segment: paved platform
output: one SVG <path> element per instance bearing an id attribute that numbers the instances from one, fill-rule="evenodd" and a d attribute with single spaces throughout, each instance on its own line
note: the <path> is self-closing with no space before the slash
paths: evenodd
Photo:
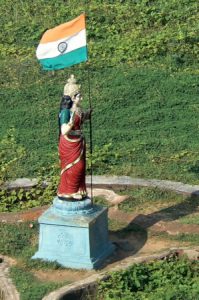
<path id="1" fill-rule="evenodd" d="M 133 178 L 129 176 L 92 176 L 92 183 L 93 187 L 102 188 L 125 187 L 139 186 L 148 187 L 159 187 L 157 188 L 172 190 L 177 192 L 186 194 L 199 195 L 199 185 L 195 185 L 187 184 L 181 182 L 177 182 L 168 180 L 148 179 L 137 178 Z M 28 189 L 34 187 L 37 183 L 37 179 L 19 178 L 14 181 L 9 182 L 5 184 L 5 187 L 9 189 L 20 188 Z M 87 186 L 91 186 L 91 176 L 86 176 L 86 182 Z M 48 184 L 47 182 L 44 182 L 44 186 Z"/>

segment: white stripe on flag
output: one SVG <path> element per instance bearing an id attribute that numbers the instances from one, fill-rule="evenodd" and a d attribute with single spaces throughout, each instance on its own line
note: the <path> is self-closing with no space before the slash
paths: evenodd
<path id="1" fill-rule="evenodd" d="M 51 58 L 56 57 L 62 54 L 65 54 L 81 47 L 86 46 L 86 30 L 84 29 L 82 30 L 76 34 L 68 38 L 64 38 L 56 41 L 43 44 L 39 44 L 37 49 L 36 51 L 36 55 L 38 59 L 40 59 Z M 60 53 L 59 49 L 58 51 L 58 45 L 62 42 L 66 42 L 67 44 L 67 48 L 64 52 Z"/>

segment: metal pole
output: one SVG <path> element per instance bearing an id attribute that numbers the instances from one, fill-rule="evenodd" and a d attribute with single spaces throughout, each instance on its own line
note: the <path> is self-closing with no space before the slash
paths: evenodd
<path id="1" fill-rule="evenodd" d="M 89 121 L 90 133 L 90 150 L 91 166 L 90 175 L 91 179 L 90 183 L 91 193 L 91 201 L 93 205 L 93 173 L 92 156 L 93 150 L 92 133 L 92 114 L 91 112 Z M 88 61 L 87 65 L 88 69 L 87 68 L 88 81 L 88 85 L 89 103 L 89 107 L 91 111 L 92 109 L 91 90 L 90 77 L 90 66 Z M 90 5 L 90 0 L 85 0 L 85 4 L 87 12 L 87 16 L 88 15 L 90 10 L 89 3 Z"/>
<path id="2" fill-rule="evenodd" d="M 91 200 L 93 204 L 93 173 L 92 156 L 93 151 L 92 134 L 92 114 L 91 112 L 89 121 L 90 133 L 90 150 L 91 166 L 90 174 L 91 180 L 90 184 L 91 190 Z M 89 63 L 88 65 L 88 84 L 89 100 L 89 107 L 91 111 L 92 109 L 91 92 L 90 83 L 90 72 Z"/>

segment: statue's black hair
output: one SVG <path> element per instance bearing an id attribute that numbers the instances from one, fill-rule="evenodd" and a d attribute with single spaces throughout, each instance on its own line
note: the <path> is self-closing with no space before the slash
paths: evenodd
<path id="1" fill-rule="evenodd" d="M 61 110 L 65 108 L 70 109 L 72 106 L 73 102 L 70 96 L 66 95 L 63 95 L 63 96 L 60 103 L 60 113 L 61 111 Z"/>
<path id="2" fill-rule="evenodd" d="M 58 120 L 59 132 L 59 136 L 60 138 L 61 131 L 60 116 L 61 111 L 64 109 L 70 109 L 72 107 L 73 103 L 73 102 L 70 96 L 66 95 L 63 95 L 63 96 L 60 103 L 60 108 L 58 116 Z"/>

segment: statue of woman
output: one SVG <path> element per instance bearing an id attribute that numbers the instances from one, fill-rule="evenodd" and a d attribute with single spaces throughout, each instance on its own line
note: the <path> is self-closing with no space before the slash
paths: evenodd
<path id="1" fill-rule="evenodd" d="M 85 147 L 85 142 L 84 137 L 82 131 L 82 125 L 85 120 L 90 118 L 91 111 L 83 112 L 81 108 L 81 104 L 82 98 L 80 91 L 81 86 L 77 84 L 74 76 L 72 74 L 64 88 L 64 95 L 61 101 L 60 107 L 59 120 L 60 133 L 59 144 L 59 154 L 61 165 L 61 176 L 57 194 L 60 199 L 70 201 L 75 200 L 80 200 L 86 198 L 87 194 L 86 190 L 85 177 L 86 164 Z"/>

